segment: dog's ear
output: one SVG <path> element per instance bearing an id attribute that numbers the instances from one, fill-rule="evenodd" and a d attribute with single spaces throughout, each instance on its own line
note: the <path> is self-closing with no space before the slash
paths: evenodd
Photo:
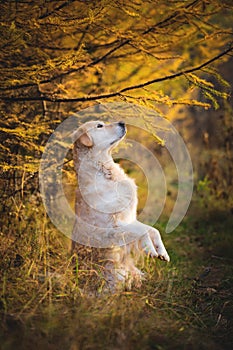
<path id="1" fill-rule="evenodd" d="M 84 134 L 83 132 L 79 138 L 80 143 L 87 147 L 92 147 L 93 145 L 93 141 L 89 134 L 86 132 L 84 132 Z"/>
<path id="2" fill-rule="evenodd" d="M 75 142 L 77 141 L 83 145 L 87 147 L 92 147 L 93 145 L 93 141 L 92 139 L 86 130 L 82 129 L 79 129 L 73 133 L 71 137 L 72 137 L 73 142 Z"/>

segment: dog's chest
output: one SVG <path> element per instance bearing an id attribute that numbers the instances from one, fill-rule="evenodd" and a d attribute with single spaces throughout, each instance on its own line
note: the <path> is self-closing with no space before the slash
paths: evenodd
<path id="1" fill-rule="evenodd" d="M 79 173 L 79 186 L 82 199 L 88 206 L 91 210 L 115 216 L 116 214 L 121 216 L 121 220 L 126 221 L 132 220 L 132 214 L 135 219 L 137 202 L 137 188 L 134 181 L 126 175 L 119 165 L 114 163 L 107 167 L 102 164 L 101 167 L 95 168 L 95 171 L 89 171 L 83 168 L 81 173 Z"/>
<path id="2" fill-rule="evenodd" d="M 110 167 L 108 168 L 103 166 L 97 174 L 95 180 L 96 190 L 99 194 L 99 197 L 105 198 L 108 201 L 114 202 L 115 200 L 118 204 L 117 212 L 120 208 L 125 209 L 130 206 L 132 202 L 134 202 L 137 195 L 137 191 L 136 186 L 134 181 L 125 174 L 123 170 L 117 165 L 119 164 L 114 164 L 114 167 Z M 121 203 L 119 208 L 119 203 Z"/>
<path id="3" fill-rule="evenodd" d="M 110 166 L 110 167 L 103 165 L 102 164 L 99 170 L 99 176 L 103 175 L 102 176 L 103 178 L 107 180 L 111 180 L 115 182 L 119 182 L 124 180 L 128 180 L 129 182 L 133 181 L 126 175 L 124 171 L 119 165 L 114 163 L 114 166 Z"/>

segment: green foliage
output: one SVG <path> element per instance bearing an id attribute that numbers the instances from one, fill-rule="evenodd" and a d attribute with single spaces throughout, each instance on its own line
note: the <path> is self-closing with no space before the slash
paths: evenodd
<path id="1" fill-rule="evenodd" d="M 210 193 L 211 180 L 209 180 L 206 176 L 203 180 L 199 180 L 197 188 L 198 192 L 202 194 L 203 193 L 211 194 Z"/>

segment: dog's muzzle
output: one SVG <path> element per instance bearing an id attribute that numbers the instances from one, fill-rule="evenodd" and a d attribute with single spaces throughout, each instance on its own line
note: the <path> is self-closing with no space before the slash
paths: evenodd
<path id="1" fill-rule="evenodd" d="M 123 138 L 126 133 L 126 126 L 124 122 L 121 121 L 117 123 L 118 131 L 117 133 L 118 135 L 117 139 L 116 139 L 109 144 L 112 145 L 119 141 Z"/>
<path id="2" fill-rule="evenodd" d="M 123 121 L 119 121 L 121 122 L 118 122 L 118 126 L 121 128 L 122 132 L 122 136 L 125 135 L 126 131 L 126 126 L 124 122 Z"/>

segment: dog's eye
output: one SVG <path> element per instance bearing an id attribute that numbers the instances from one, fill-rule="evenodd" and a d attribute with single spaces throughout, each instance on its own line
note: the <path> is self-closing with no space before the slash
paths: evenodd
<path id="1" fill-rule="evenodd" d="M 101 128 L 105 125 L 102 124 L 97 124 L 97 128 Z"/>

